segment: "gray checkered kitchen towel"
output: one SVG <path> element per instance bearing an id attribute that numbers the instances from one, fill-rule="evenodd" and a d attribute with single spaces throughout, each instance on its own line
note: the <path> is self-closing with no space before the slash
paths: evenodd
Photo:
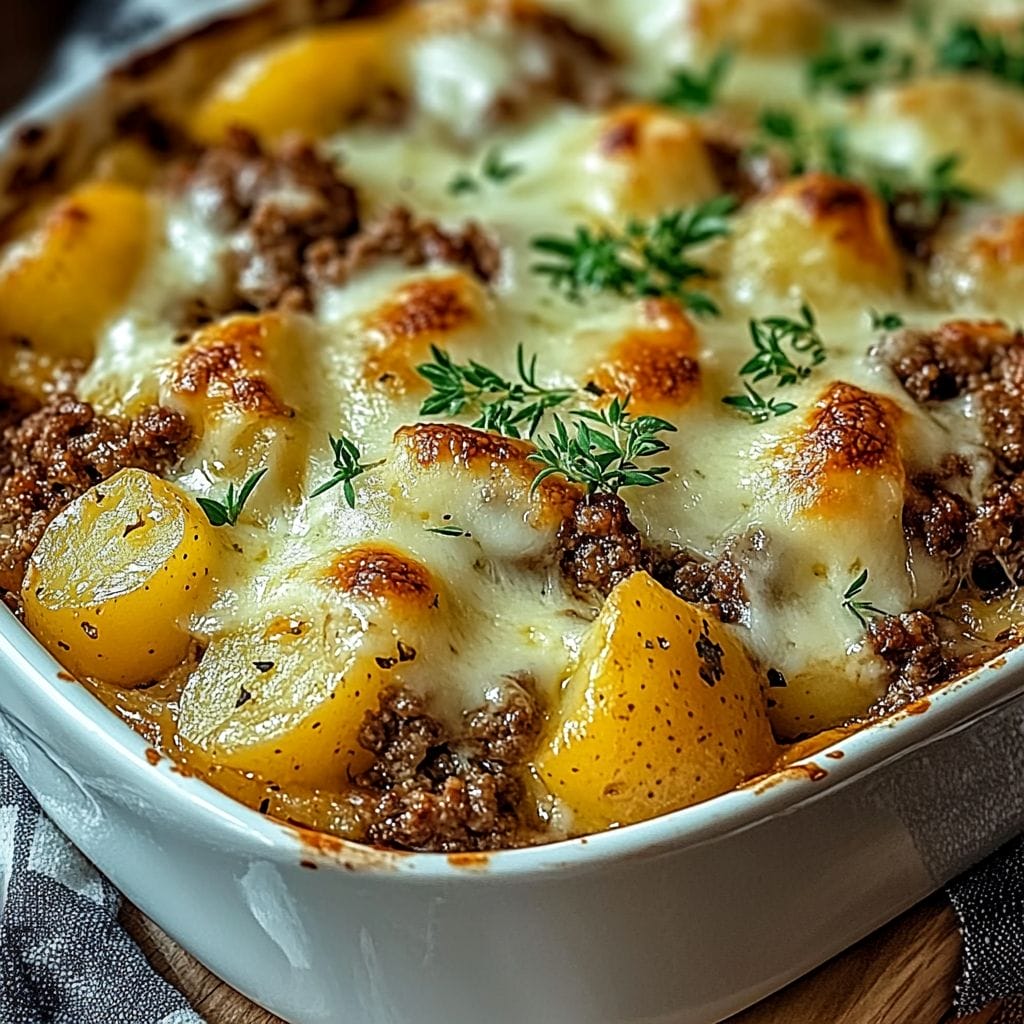
<path id="1" fill-rule="evenodd" d="M 5 1024 L 204 1024 L 179 993 L 154 973 L 138 947 L 118 924 L 119 894 L 49 821 L 6 761 L 0 757 L 0 1020 Z"/>
<path id="2" fill-rule="evenodd" d="M 0 1024 L 203 1024 L 178 993 L 151 969 L 142 953 L 118 923 L 119 894 L 46 818 L 5 760 L 0 755 Z M 1024 1024 L 1024 838 L 1013 843 L 948 888 L 964 934 L 964 965 L 957 993 L 957 1010 L 969 1013 L 997 999 L 1007 999 L 1000 1019 L 1003 1024 Z M 46 83 L 64 88 L 152 36 L 242 5 L 245 0 L 93 0 L 84 4 L 74 28 L 57 55 Z"/>

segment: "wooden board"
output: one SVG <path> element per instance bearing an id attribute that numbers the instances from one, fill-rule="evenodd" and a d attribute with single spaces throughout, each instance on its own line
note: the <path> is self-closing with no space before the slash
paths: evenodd
<path id="1" fill-rule="evenodd" d="M 953 1024 L 952 995 L 960 959 L 960 940 L 951 910 L 943 897 L 935 896 L 787 989 L 732 1019 L 731 1024 Z M 135 937 L 155 968 L 182 991 L 209 1024 L 282 1024 L 278 1019 L 248 1002 L 172 942 L 135 908 L 126 907 L 121 915 L 130 933 Z M 960 1024 L 999 1024 L 999 1008 L 994 1006 L 981 1013 L 960 1020 Z"/>

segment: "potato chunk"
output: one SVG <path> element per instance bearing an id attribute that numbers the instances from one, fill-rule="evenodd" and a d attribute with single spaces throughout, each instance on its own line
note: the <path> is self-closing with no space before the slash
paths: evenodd
<path id="1" fill-rule="evenodd" d="M 92 358 L 97 332 L 127 298 L 143 260 L 148 241 L 149 215 L 147 200 L 141 191 L 126 185 L 98 181 L 81 185 L 55 206 L 37 230 L 8 249 L 0 265 L 0 334 L 24 336 L 38 349 L 56 357 Z"/>
<path id="2" fill-rule="evenodd" d="M 641 571 L 621 583 L 611 593 L 583 648 L 578 667 L 563 690 L 561 712 L 548 742 L 537 763 L 539 776 L 574 813 L 574 831 L 589 832 L 638 821 L 718 795 L 771 765 L 778 753 L 769 727 L 758 675 L 742 647 L 721 624 L 679 599 Z"/>
<path id="3" fill-rule="evenodd" d="M 358 733 L 366 712 L 377 708 L 379 691 L 387 685 L 413 685 L 422 680 L 430 639 L 444 635 L 441 614 L 437 581 L 411 556 L 391 546 L 367 544 L 340 551 L 328 566 L 300 585 L 302 608 L 290 604 L 288 611 L 213 638 L 182 694 L 178 728 L 183 737 L 209 754 L 215 762 L 274 781 L 320 789 L 337 789 L 348 777 L 368 767 L 373 757 L 359 746 Z"/>
<path id="4" fill-rule="evenodd" d="M 22 591 L 27 626 L 72 673 L 123 686 L 137 685 L 160 677 L 185 659 L 191 642 L 186 622 L 209 576 L 215 552 L 212 532 L 198 507 L 172 485 L 140 469 L 125 469 L 85 493 L 53 520 L 31 558 Z"/>
<path id="5" fill-rule="evenodd" d="M 192 132 L 203 141 L 218 142 L 232 124 L 242 124 L 268 143 L 290 131 L 319 138 L 341 127 L 347 118 L 393 77 L 390 56 L 391 28 L 389 19 L 378 18 L 367 22 L 352 22 L 303 32 L 275 43 L 232 65 L 199 102 L 192 119 Z"/>

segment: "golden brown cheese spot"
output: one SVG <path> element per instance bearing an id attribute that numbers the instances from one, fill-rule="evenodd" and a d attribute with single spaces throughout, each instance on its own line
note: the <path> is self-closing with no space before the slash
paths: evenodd
<path id="1" fill-rule="evenodd" d="M 858 259 L 887 270 L 887 273 L 897 273 L 899 260 L 888 226 L 884 208 L 875 194 L 858 183 L 821 173 L 810 173 L 782 186 L 780 193 L 795 198 L 811 224 L 834 243 L 847 249 Z"/>
<path id="2" fill-rule="evenodd" d="M 766 197 L 753 202 L 737 219 L 729 253 L 730 264 L 727 283 L 743 301 L 760 300 L 773 295 L 800 298 L 816 306 L 884 301 L 903 292 L 905 282 L 901 260 L 890 232 L 881 202 L 862 185 L 819 172 L 791 179 Z"/>
<path id="3" fill-rule="evenodd" d="M 295 412 L 279 398 L 267 379 L 268 354 L 267 347 L 271 331 L 278 326 L 273 317 L 236 317 L 201 330 L 185 348 L 175 369 L 171 387 L 180 395 L 204 398 L 211 403 L 269 417 L 291 417 Z"/>
<path id="4" fill-rule="evenodd" d="M 444 277 L 433 277 L 415 281 L 401 288 L 393 298 L 369 314 L 363 321 L 363 328 L 378 340 L 378 349 L 366 360 L 366 379 L 404 389 L 423 384 L 413 367 L 428 356 L 431 343 L 444 347 L 458 333 L 481 322 L 483 318 L 483 303 L 479 287 L 463 273 Z"/>
<path id="5" fill-rule="evenodd" d="M 721 191 L 699 124 L 693 120 L 649 104 L 631 104 L 614 109 L 600 125 L 594 157 L 589 167 L 599 174 L 611 171 L 611 196 L 604 201 L 605 211 L 620 210 L 638 216 L 649 216 L 667 209 L 712 198 Z"/>
<path id="6" fill-rule="evenodd" d="M 730 45 L 751 53 L 778 55 L 809 52 L 822 43 L 826 22 L 825 13 L 817 0 L 692 0 L 689 9 L 690 27 L 707 50 Z"/>
<path id="7" fill-rule="evenodd" d="M 395 435 L 395 444 L 406 449 L 418 465 L 425 469 L 448 465 L 457 470 L 467 471 L 477 476 L 503 479 L 533 504 L 533 525 L 540 526 L 562 521 L 570 514 L 582 495 L 582 489 L 558 477 L 547 477 L 530 496 L 527 492 L 541 468 L 528 457 L 535 449 L 531 443 L 450 423 L 428 423 L 400 428 Z"/>
<path id="8" fill-rule="evenodd" d="M 989 219 L 971 231 L 946 233 L 937 240 L 929 272 L 929 285 L 935 300 L 950 305 L 959 300 L 971 300 L 991 311 L 1014 316 L 1024 305 L 1024 214 L 1008 214 Z"/>
<path id="9" fill-rule="evenodd" d="M 429 606 L 437 594 L 437 588 L 426 567 L 390 546 L 367 544 L 354 547 L 341 553 L 333 560 L 324 577 L 332 587 L 360 597 L 383 602 L 396 601 Z"/>
<path id="10" fill-rule="evenodd" d="M 884 475 L 902 483 L 904 473 L 896 427 L 902 415 L 897 406 L 885 397 L 869 392 L 849 383 L 837 382 L 832 384 L 814 406 L 805 429 L 797 436 L 781 446 L 779 451 L 789 493 L 798 498 L 800 507 L 840 508 L 856 500 L 857 476 L 861 474 Z"/>
<path id="11" fill-rule="evenodd" d="M 700 372 L 696 354 L 698 337 L 696 327 L 675 302 L 665 300 L 648 300 L 643 309 L 646 325 L 630 331 L 617 342 L 602 362 L 591 374 L 593 384 L 607 394 L 621 398 L 631 396 L 633 411 L 655 413 L 684 403 L 700 389 Z"/>

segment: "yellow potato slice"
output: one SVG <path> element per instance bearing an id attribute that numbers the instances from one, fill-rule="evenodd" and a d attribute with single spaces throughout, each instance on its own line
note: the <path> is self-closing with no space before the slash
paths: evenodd
<path id="1" fill-rule="evenodd" d="M 366 711 L 376 708 L 379 690 L 389 682 L 388 658 L 381 656 L 380 662 L 364 653 L 354 656 L 337 639 L 330 621 L 280 617 L 266 625 L 213 639 L 182 695 L 178 729 L 183 738 L 207 752 L 216 763 L 257 774 L 270 781 L 319 789 L 337 789 L 348 777 L 368 767 L 373 757 L 357 745 L 357 735 Z"/>
<path id="2" fill-rule="evenodd" d="M 768 724 L 759 676 L 739 642 L 720 623 L 678 598 L 641 571 L 621 583 L 611 592 L 583 648 L 578 667 L 566 684 L 554 729 L 536 764 L 538 776 L 573 813 L 573 832 L 590 832 L 642 820 L 718 795 L 773 764 L 778 752 Z"/>
<path id="3" fill-rule="evenodd" d="M 319 138 L 341 127 L 352 113 L 393 77 L 391 20 L 380 18 L 302 32 L 269 46 L 229 67 L 200 100 L 191 119 L 191 132 L 202 141 L 218 142 L 232 125 L 242 125 L 268 143 L 292 132 Z"/>
<path id="4" fill-rule="evenodd" d="M 215 551 L 212 531 L 199 508 L 171 484 L 139 469 L 125 469 L 86 492 L 52 521 L 30 561 L 22 591 L 27 626 L 72 674 L 130 687 L 158 678 L 185 660 L 191 641 L 186 623 L 207 582 Z"/>
<path id="5" fill-rule="evenodd" d="M 0 262 L 0 334 L 25 338 L 38 350 L 54 356 L 90 360 L 98 331 L 127 298 L 144 258 L 149 236 L 149 211 L 146 196 L 136 188 L 118 183 L 97 181 L 81 185 L 58 203 L 35 232 L 11 246 Z"/>

